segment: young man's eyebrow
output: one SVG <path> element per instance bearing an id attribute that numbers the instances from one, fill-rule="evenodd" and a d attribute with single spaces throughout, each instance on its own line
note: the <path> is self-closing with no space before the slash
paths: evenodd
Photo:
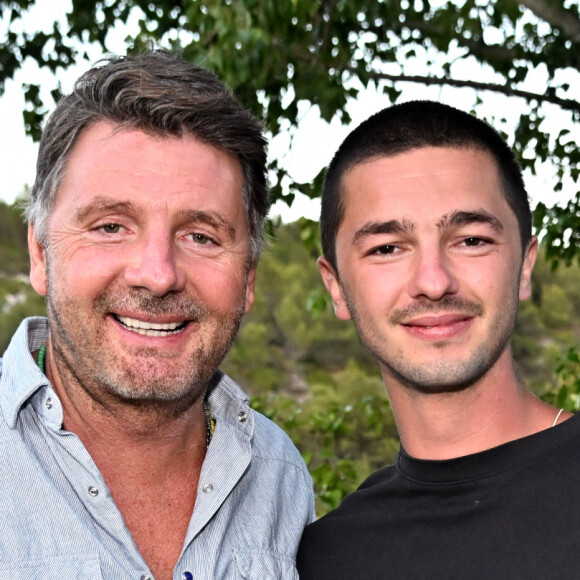
<path id="1" fill-rule="evenodd" d="M 477 223 L 487 223 L 495 230 L 500 233 L 505 228 L 499 219 L 485 210 L 481 209 L 482 210 L 470 211 L 455 211 L 452 213 L 444 216 L 437 222 L 437 226 L 439 229 L 443 229 L 447 227 L 457 227 Z"/>
<path id="2" fill-rule="evenodd" d="M 383 234 L 402 233 L 407 233 L 413 231 L 415 224 L 409 220 L 405 219 L 403 220 L 391 220 L 383 222 L 370 222 L 364 225 L 355 232 L 352 240 L 353 244 L 357 244 L 360 240 L 370 236 Z"/>

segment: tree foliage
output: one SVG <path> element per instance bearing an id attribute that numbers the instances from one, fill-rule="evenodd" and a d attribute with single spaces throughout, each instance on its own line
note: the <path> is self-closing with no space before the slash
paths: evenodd
<path id="1" fill-rule="evenodd" d="M 8 205 L 0 201 L 0 273 L 9 274 L 19 274 L 27 272 L 29 260 L 27 246 L 27 230 L 23 223 L 21 213 L 15 205 Z"/>
<path id="2" fill-rule="evenodd" d="M 107 50 L 111 28 L 132 19 L 136 31 L 127 41 L 127 51 L 135 51 L 151 44 L 181 49 L 187 58 L 212 69 L 235 90 L 245 104 L 266 120 L 271 134 L 297 129 L 302 104 L 317 106 L 323 119 L 350 122 L 346 103 L 368 87 L 378 87 L 390 101 L 396 101 L 403 87 L 416 86 L 418 95 L 424 86 L 466 88 L 466 106 L 477 110 L 488 94 L 495 93 L 516 101 L 519 115 L 510 138 L 523 166 L 535 172 L 539 163 L 552 162 L 556 190 L 578 186 L 580 151 L 575 143 L 580 117 L 578 90 L 580 83 L 580 20 L 577 0 L 375 0 L 133 0 L 74 0 L 65 20 L 35 33 L 16 32 L 18 24 L 35 0 L 0 0 L 0 13 L 12 26 L 0 49 L 0 89 L 28 57 L 54 72 L 71 64 L 84 43 L 93 42 Z M 569 262 L 580 253 L 580 192 L 570 191 L 576 197 L 567 208 L 538 207 L 536 226 L 547 231 L 549 256 Z M 273 159 L 274 198 L 291 203 L 297 190 L 311 197 L 319 196 L 321 175 L 311 183 L 294 183 L 283 164 Z M 32 83 L 26 86 L 27 107 L 24 116 L 28 131 L 37 137 L 41 120 L 49 105 L 41 101 L 39 87 Z M 498 110 L 492 122 L 503 127 L 503 112 Z M 541 76 L 540 88 L 530 88 L 530 78 Z"/>
<path id="3" fill-rule="evenodd" d="M 315 246 L 310 250 L 303 244 L 306 228 L 296 223 L 277 227 L 273 239 L 258 268 L 254 307 L 244 320 L 237 339 L 222 366 L 252 396 L 252 405 L 282 426 L 301 450 L 314 479 L 319 515 L 334 507 L 371 472 L 394 461 L 398 448 L 398 438 L 392 413 L 376 363 L 360 342 L 351 323 L 338 320 L 330 309 L 305 308 L 306 303 L 324 300 L 326 294 L 316 267 L 317 238 L 310 239 Z M 528 388 L 555 405 L 576 411 L 580 410 L 580 269 L 577 265 L 552 271 L 549 262 L 540 258 L 534 271 L 532 300 L 521 303 L 512 344 L 519 377 Z M 45 313 L 44 299 L 36 294 L 27 282 L 28 263 L 26 245 L 26 229 L 15 206 L 0 205 L 0 258 L 9 250 L 13 259 L 9 272 L 0 270 L 0 357 L 6 348 L 12 335 L 23 318 Z"/>

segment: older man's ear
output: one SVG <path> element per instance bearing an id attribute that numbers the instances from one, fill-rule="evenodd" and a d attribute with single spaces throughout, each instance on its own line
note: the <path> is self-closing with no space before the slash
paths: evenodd
<path id="1" fill-rule="evenodd" d="M 28 227 L 28 244 L 30 259 L 30 282 L 35 291 L 42 296 L 46 296 L 47 290 L 46 259 L 45 249 L 40 243 L 37 238 L 34 225 L 30 224 Z"/>

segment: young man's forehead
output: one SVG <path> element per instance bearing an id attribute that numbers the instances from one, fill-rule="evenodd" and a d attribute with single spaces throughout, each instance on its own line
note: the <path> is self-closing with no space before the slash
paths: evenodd
<path id="1" fill-rule="evenodd" d="M 472 223 L 487 223 L 498 231 L 504 228 L 507 212 L 515 215 L 506 198 L 501 178 L 493 157 L 483 150 L 472 148 L 416 148 L 397 156 L 381 156 L 353 166 L 343 181 L 341 189 L 341 225 L 345 219 L 354 215 L 362 228 L 365 221 L 371 224 L 380 223 L 383 231 L 386 223 L 390 223 L 389 228 L 410 231 L 418 222 L 427 219 L 440 229 Z"/>

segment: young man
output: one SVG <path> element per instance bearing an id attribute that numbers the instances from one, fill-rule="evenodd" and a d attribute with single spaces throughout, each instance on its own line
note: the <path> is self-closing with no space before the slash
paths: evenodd
<path id="1" fill-rule="evenodd" d="M 539 243 L 531 234 L 531 213 L 519 166 L 503 139 L 486 124 L 459 110 L 433 102 L 412 102 L 388 108 L 367 120 L 346 138 L 328 169 L 323 194 L 321 224 L 324 255 L 318 265 L 339 319 L 353 319 L 362 340 L 378 360 L 400 434 L 401 448 L 397 464 L 375 473 L 336 510 L 307 528 L 299 548 L 298 565 L 301 580 L 391 579 L 577 578 L 578 566 L 570 556 L 580 550 L 580 511 L 573 506 L 580 483 L 580 421 L 542 402 L 526 390 L 515 374 L 509 342 L 515 324 L 518 301 L 530 297 L 530 281 Z"/>
<path id="2" fill-rule="evenodd" d="M 28 209 L 32 286 L 47 299 L 48 319 L 24 320 L 7 350 L 0 369 L 0 503 L 3 521 L 0 543 L 0 577 L 60 579 L 85 578 L 182 579 L 295 578 L 294 557 L 302 530 L 314 515 L 311 480 L 297 450 L 276 426 L 250 409 L 244 392 L 218 368 L 254 299 L 254 281 L 268 201 L 265 173 L 265 144 L 259 124 L 212 74 L 166 52 L 151 52 L 138 57 L 114 59 L 99 65 L 80 78 L 72 94 L 62 100 L 47 124 L 39 149 L 38 172 Z"/>

